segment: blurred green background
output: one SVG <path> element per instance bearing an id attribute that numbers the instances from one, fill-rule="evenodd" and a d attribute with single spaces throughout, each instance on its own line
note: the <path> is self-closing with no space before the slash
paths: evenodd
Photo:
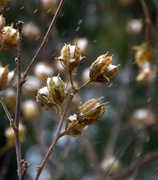
<path id="1" fill-rule="evenodd" d="M 129 167 L 132 163 L 136 163 L 146 154 L 158 150 L 158 125 L 157 121 L 158 93 L 157 76 L 156 73 L 152 81 L 136 82 L 135 79 L 140 70 L 135 61 L 135 52 L 131 47 L 142 44 L 145 39 L 145 27 L 143 10 L 140 1 L 132 0 L 66 0 L 55 26 L 52 31 L 48 42 L 38 58 L 37 62 L 47 62 L 54 71 L 53 76 L 59 73 L 65 82 L 68 78 L 67 72 L 60 72 L 56 67 L 56 62 L 55 57 L 60 56 L 61 49 L 65 43 L 74 43 L 74 38 L 85 38 L 88 42 L 88 49 L 84 55 L 86 57 L 78 68 L 77 73 L 74 78 L 81 86 L 87 77 L 82 74 L 97 57 L 109 51 L 109 55 L 113 55 L 113 60 L 112 64 L 121 64 L 117 73 L 111 80 L 111 84 L 95 84 L 84 88 L 79 94 L 78 99 L 74 101 L 69 114 L 74 114 L 80 101 L 84 102 L 92 98 L 96 98 L 104 96 L 104 102 L 110 102 L 110 106 L 106 111 L 105 115 L 96 123 L 88 128 L 81 136 L 75 138 L 69 137 L 64 137 L 59 140 L 44 170 L 39 179 L 44 180 L 60 179 L 63 180 L 80 180 L 105 179 L 105 166 L 103 162 L 106 158 L 111 156 L 116 158 L 121 151 L 126 150 L 118 160 L 121 165 L 110 178 L 122 172 Z M 20 20 L 24 22 L 23 32 L 26 24 L 32 24 L 36 26 L 37 32 L 30 28 L 36 34 L 32 36 L 30 32 L 23 34 L 22 51 L 22 71 L 24 71 L 33 57 L 42 41 L 52 19 L 59 1 L 52 7 L 45 8 L 40 0 L 11 0 L 2 12 L 8 27 L 13 22 L 16 29 L 16 23 Z M 26 134 L 22 144 L 22 157 L 31 164 L 26 175 L 26 180 L 30 180 L 34 178 L 36 170 L 36 166 L 40 164 L 42 158 L 52 141 L 57 128 L 59 116 L 51 110 L 47 111 L 38 106 L 39 113 L 35 119 L 27 119 L 21 110 L 21 121 L 26 127 Z M 0 180 L 16 180 L 17 178 L 15 149 L 12 147 L 0 156 Z M 144 123 L 142 132 L 126 147 L 127 143 L 131 140 L 139 129 L 139 122 L 132 123 L 133 113 L 140 108 L 144 108 L 151 111 L 154 117 L 154 123 Z M 138 180 L 154 180 L 158 179 L 158 160 L 156 160 L 146 165 L 131 178 Z M 16 68 L 15 60 L 17 50 L 3 50 L 0 55 L 0 60 L 3 67 L 9 64 L 9 69 L 12 70 Z M 9 122 L 1 105 L 0 108 L 0 148 L 5 146 L 7 139 L 5 135 L 5 131 L 9 126 Z M 158 29 L 158 2 L 155 0 L 145 0 L 156 33 Z M 153 65 L 157 66 L 158 62 L 157 53 L 158 41 L 149 29 L 149 42 L 154 51 Z M 29 93 L 24 90 L 22 97 L 22 105 L 25 100 L 31 99 L 35 101 L 36 92 Z M 0 95 L 5 98 L 7 90 L 0 91 Z M 14 107 L 8 106 L 13 117 L 14 117 Z M 16 90 L 16 80 L 12 85 L 12 89 Z M 33 67 L 29 75 L 35 76 Z M 146 121 L 151 121 L 147 113 Z M 41 82 L 40 88 L 46 82 Z M 135 25 L 132 20 L 133 20 L 137 20 Z"/>

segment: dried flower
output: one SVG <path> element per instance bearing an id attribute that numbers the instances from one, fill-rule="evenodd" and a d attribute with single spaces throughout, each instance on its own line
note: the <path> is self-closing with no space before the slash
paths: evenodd
<path id="1" fill-rule="evenodd" d="M 23 102 L 22 105 L 22 111 L 25 118 L 30 120 L 31 119 L 35 119 L 37 116 L 39 112 L 38 107 L 36 101 L 32 100 L 27 100 Z"/>
<path id="2" fill-rule="evenodd" d="M 95 99 L 91 99 L 87 101 L 81 106 L 79 107 L 78 112 L 77 121 L 78 119 L 79 124 L 86 125 L 90 125 L 95 123 L 104 115 L 105 111 L 106 108 L 109 108 L 103 106 L 107 104 L 108 103 L 104 103 L 100 104 L 99 101 L 102 97 L 101 98 Z"/>
<path id="3" fill-rule="evenodd" d="M 18 48 L 19 34 L 18 30 L 17 30 L 13 28 L 13 24 L 10 26 L 5 26 L 2 30 L 1 32 L 3 33 L 1 39 L 1 49 L 8 49 L 12 48 L 15 49 L 13 48 L 17 49 Z"/>
<path id="4" fill-rule="evenodd" d="M 10 72 L 9 73 L 8 65 L 4 67 L 2 67 L 1 63 L 0 65 L 0 91 L 6 89 L 8 87 L 9 87 L 15 76 L 15 70 L 14 70 Z"/>
<path id="5" fill-rule="evenodd" d="M 47 77 L 53 75 L 54 73 L 54 69 L 48 64 L 44 62 L 40 62 L 36 64 L 34 68 L 34 73 L 41 81 L 45 81 Z"/>
<path id="6" fill-rule="evenodd" d="M 90 67 L 90 72 L 89 74 L 91 81 L 97 82 L 101 82 L 104 83 L 109 82 L 109 78 L 110 79 L 117 73 L 118 69 L 118 68 L 120 65 L 120 64 L 116 66 L 111 64 L 112 60 L 112 56 L 108 56 L 107 58 L 108 51 L 107 53 L 98 57 L 97 60 L 94 61 Z"/>
<path id="7" fill-rule="evenodd" d="M 105 158 L 102 163 L 101 166 L 104 171 L 109 171 L 110 176 L 111 175 L 115 175 L 120 170 L 121 166 L 121 164 L 119 160 L 117 160 L 114 156 L 110 156 L 106 158 Z"/>
<path id="8" fill-rule="evenodd" d="M 3 14 L 1 15 L 0 16 L 0 31 L 4 28 L 6 21 L 4 17 L 3 18 Z M 1 35 L 1 31 L 0 33 Z"/>
<path id="9" fill-rule="evenodd" d="M 40 88 L 42 89 L 38 89 L 37 96 L 36 95 L 36 100 L 42 108 L 46 109 L 47 110 L 51 109 L 55 106 L 54 102 L 53 102 L 50 100 L 48 95 L 49 93 L 47 86 L 44 87 Z"/>
<path id="10" fill-rule="evenodd" d="M 67 71 L 71 71 L 78 66 L 78 65 L 83 58 L 81 56 L 80 49 L 77 44 L 75 46 L 68 44 L 64 44 L 66 45 L 62 48 L 61 52 L 61 56 L 57 58 L 61 63 Z"/>
<path id="11" fill-rule="evenodd" d="M 8 147 L 10 147 L 14 146 L 15 142 L 15 138 L 13 129 L 11 128 L 13 127 L 8 127 L 5 131 L 6 140 L 7 142 L 6 143 Z M 21 142 L 24 138 L 26 133 L 26 129 L 25 125 L 24 125 L 20 123 L 19 124 L 19 134 L 20 140 Z"/>
<path id="12" fill-rule="evenodd" d="M 79 124 L 77 118 L 77 114 L 73 114 L 75 115 L 68 116 L 70 117 L 68 118 L 66 123 L 65 130 L 62 134 L 63 135 L 61 136 L 66 135 L 74 137 L 81 135 L 83 134 L 81 133 L 89 127 L 86 125 Z"/>
<path id="13" fill-rule="evenodd" d="M 64 83 L 59 76 L 55 76 L 47 78 L 47 86 L 49 93 L 49 97 L 53 103 L 53 100 L 55 104 L 56 103 L 59 105 L 63 102 L 66 96 L 65 86 Z"/>

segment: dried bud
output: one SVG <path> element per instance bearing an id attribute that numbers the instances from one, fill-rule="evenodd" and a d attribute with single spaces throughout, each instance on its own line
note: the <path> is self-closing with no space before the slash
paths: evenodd
<path id="1" fill-rule="evenodd" d="M 34 73 L 41 81 L 45 81 L 47 79 L 45 78 L 54 74 L 54 69 L 48 64 L 44 62 L 39 62 L 34 68 Z"/>
<path id="2" fill-rule="evenodd" d="M 89 127 L 86 125 L 79 124 L 77 120 L 77 114 L 73 114 L 75 115 L 68 116 L 70 117 L 68 118 L 66 123 L 65 130 L 62 134 L 63 135 L 61 136 L 66 135 L 70 136 L 75 137 L 83 134 L 81 133 Z"/>
<path id="3" fill-rule="evenodd" d="M 4 28 L 6 21 L 4 17 L 2 16 L 4 15 L 0 15 L 0 31 Z M 0 33 L 1 35 L 1 31 Z"/>
<path id="4" fill-rule="evenodd" d="M 34 100 L 25 100 L 27 101 L 23 102 L 22 107 L 22 111 L 25 118 L 30 120 L 31 119 L 35 119 L 38 115 L 39 112 L 37 104 Z"/>
<path id="5" fill-rule="evenodd" d="M 65 87 L 64 83 L 59 76 L 55 76 L 51 77 L 50 79 L 50 76 L 47 80 L 47 86 L 49 93 L 49 98 L 55 103 L 59 105 L 63 102 L 66 96 Z"/>
<path id="6" fill-rule="evenodd" d="M 101 104 L 100 105 L 99 100 L 103 97 L 96 99 L 91 99 L 86 102 L 81 106 L 80 106 L 78 111 L 78 115 L 77 120 L 78 118 L 78 123 L 84 125 L 90 125 L 96 123 L 104 114 L 106 108 L 107 108 L 109 107 L 105 107 L 103 106 L 107 104 L 108 103 L 103 103 Z"/>
<path id="7" fill-rule="evenodd" d="M 6 6 L 9 1 L 10 0 L 1 0 L 0 3 L 0 11 L 2 11 L 5 6 Z"/>
<path id="8" fill-rule="evenodd" d="M 35 24 L 29 23 L 28 24 L 24 24 L 23 30 L 23 34 L 27 39 L 34 40 L 40 35 L 40 30 Z"/>
<path id="9" fill-rule="evenodd" d="M 118 69 L 118 68 L 120 65 L 120 64 L 116 66 L 111 64 L 112 60 L 112 56 L 108 56 L 107 58 L 108 51 L 107 53 L 98 57 L 97 60 L 94 61 L 90 67 L 90 72 L 89 74 L 91 81 L 98 82 L 103 82 L 101 83 L 109 82 L 109 78 L 110 79 L 117 73 Z"/>
<path id="10" fill-rule="evenodd" d="M 15 142 L 15 138 L 13 129 L 11 128 L 13 127 L 10 127 L 6 129 L 5 132 L 6 139 L 7 143 L 6 141 L 8 147 L 10 147 L 14 146 Z M 23 124 L 19 123 L 19 133 L 20 141 L 23 141 L 24 138 L 26 133 L 26 128 Z"/>
<path id="11" fill-rule="evenodd" d="M 136 64 L 139 66 L 137 67 L 143 68 L 147 65 L 145 65 L 147 62 L 150 63 L 152 62 L 154 53 L 152 48 L 149 44 L 145 43 L 143 43 L 139 46 L 136 46 L 132 48 L 136 50 L 135 56 Z"/>
<path id="12" fill-rule="evenodd" d="M 144 127 L 152 125 L 156 123 L 156 117 L 154 113 L 149 109 L 145 108 L 143 108 L 136 110 L 133 114 L 131 120 L 131 122 L 134 128 L 139 129 L 144 128 Z"/>
<path id="13" fill-rule="evenodd" d="M 48 94 L 49 94 L 48 88 L 46 86 L 38 90 L 36 98 L 36 100 L 42 108 L 46 109 L 47 110 L 48 110 L 54 107 L 55 105 L 49 98 Z"/>
<path id="14" fill-rule="evenodd" d="M 12 48 L 15 49 L 13 48 L 17 49 L 18 48 L 19 34 L 18 30 L 17 30 L 13 28 L 13 24 L 10 26 L 5 26 L 2 30 L 2 34 L 3 32 L 1 39 L 1 49 L 8 49 Z"/>
<path id="15" fill-rule="evenodd" d="M 15 70 L 14 70 L 10 72 L 9 73 L 8 65 L 4 67 L 1 66 L 1 63 L 0 65 L 0 91 L 6 89 L 8 87 L 9 87 L 15 76 Z"/>
<path id="16" fill-rule="evenodd" d="M 61 52 L 61 56 L 59 58 L 58 56 L 58 61 L 59 59 L 61 63 L 67 71 L 71 71 L 78 66 L 79 63 L 82 59 L 81 55 L 80 50 L 77 44 L 75 46 L 68 44 L 67 44 L 62 48 Z"/>
<path id="17" fill-rule="evenodd" d="M 110 176 L 111 175 L 115 175 L 120 170 L 121 166 L 120 160 L 119 162 L 114 156 L 109 156 L 108 158 L 104 159 L 101 165 L 102 169 L 105 171 L 109 171 Z"/>

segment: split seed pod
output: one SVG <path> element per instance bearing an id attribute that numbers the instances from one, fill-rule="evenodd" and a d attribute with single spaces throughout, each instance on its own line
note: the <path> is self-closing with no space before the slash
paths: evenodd
<path id="1" fill-rule="evenodd" d="M 1 32 L 3 33 L 1 39 L 1 49 L 16 49 L 18 48 L 19 34 L 18 30 L 17 30 L 13 28 L 13 24 L 10 26 L 5 26 L 2 30 Z"/>
<path id="2" fill-rule="evenodd" d="M 59 76 L 52 76 L 54 77 L 49 77 L 47 80 L 47 86 L 49 93 L 49 99 L 50 97 L 51 101 L 55 101 L 53 102 L 59 105 L 61 105 L 61 104 L 64 100 L 66 96 L 65 86 L 64 83 Z"/>
<path id="3" fill-rule="evenodd" d="M 86 102 L 81 106 L 79 107 L 77 121 L 78 119 L 79 124 L 86 125 L 91 125 L 95 123 L 104 115 L 105 111 L 106 108 L 109 108 L 103 106 L 107 104 L 108 103 L 104 103 L 100 104 L 99 101 L 102 97 L 101 98 L 95 99 L 91 99 Z"/>
<path id="4" fill-rule="evenodd" d="M 112 56 L 108 56 L 107 58 L 108 51 L 106 54 L 100 56 L 94 61 L 90 67 L 90 72 L 89 74 L 91 81 L 105 83 L 109 82 L 109 78 L 110 79 L 117 73 L 118 69 L 118 68 L 120 65 L 120 64 L 116 66 L 111 64 L 112 60 Z"/>
<path id="5" fill-rule="evenodd" d="M 14 70 L 10 72 L 9 71 L 8 65 L 4 67 L 2 67 L 1 63 L 0 65 L 0 91 L 6 89 L 8 87 L 9 87 L 15 76 L 15 70 Z"/>
<path id="6" fill-rule="evenodd" d="M 71 137 L 76 137 L 83 134 L 81 133 L 89 127 L 86 125 L 79 124 L 77 118 L 77 114 L 75 114 L 70 116 L 69 117 L 67 120 L 64 133 L 63 132 L 62 136 L 64 135 L 73 136 Z"/>
<path id="7" fill-rule="evenodd" d="M 52 109 L 55 105 L 49 98 L 48 94 L 49 94 L 48 88 L 46 86 L 44 87 L 40 88 L 42 89 L 38 89 L 37 96 L 36 95 L 36 100 L 42 108 L 46 109 L 47 110 Z"/>
<path id="8" fill-rule="evenodd" d="M 4 17 L 2 16 L 4 15 L 0 15 L 0 31 L 4 28 L 6 21 Z M 0 33 L 1 35 L 1 31 Z"/>
<path id="9" fill-rule="evenodd" d="M 83 58 L 84 57 L 81 57 L 80 49 L 77 44 L 75 46 L 68 44 L 64 44 L 66 45 L 62 48 L 61 52 L 61 56 L 57 58 L 61 63 L 67 71 L 71 71 L 78 66 L 78 65 Z"/>

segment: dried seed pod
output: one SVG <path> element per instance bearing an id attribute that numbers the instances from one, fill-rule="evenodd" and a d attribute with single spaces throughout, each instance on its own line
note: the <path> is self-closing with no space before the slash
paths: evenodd
<path id="1" fill-rule="evenodd" d="M 62 134 L 63 135 L 61 136 L 66 135 L 70 136 L 75 137 L 83 134 L 81 133 L 89 127 L 86 125 L 79 124 L 77 120 L 77 114 L 73 114 L 75 115 L 68 116 L 70 117 L 68 118 L 66 123 L 65 130 Z"/>
<path id="2" fill-rule="evenodd" d="M 41 5 L 42 9 L 48 12 L 49 11 L 53 12 L 54 13 L 56 9 L 58 1 L 56 0 L 41 0 Z"/>
<path id="3" fill-rule="evenodd" d="M 14 146 L 15 142 L 15 139 L 14 132 L 12 128 L 13 127 L 9 127 L 5 130 L 6 142 L 7 147 L 11 147 Z M 24 138 L 26 133 L 26 129 L 25 125 L 24 125 L 21 123 L 19 123 L 19 133 L 20 141 L 23 141 Z"/>
<path id="4" fill-rule="evenodd" d="M 31 23 L 26 23 L 28 24 L 24 24 L 23 30 L 23 34 L 27 39 L 34 40 L 40 35 L 40 30 L 36 25 Z"/>
<path id="5" fill-rule="evenodd" d="M 13 24 L 10 26 L 5 26 L 2 30 L 1 32 L 3 33 L 1 39 L 1 49 L 16 49 L 18 48 L 19 34 L 18 30 L 17 30 L 13 28 Z"/>
<path id="6" fill-rule="evenodd" d="M 112 56 L 108 56 L 107 58 L 108 51 L 107 53 L 98 57 L 97 60 L 94 61 L 90 67 L 90 72 L 89 74 L 91 81 L 97 82 L 101 82 L 104 83 L 109 82 L 109 78 L 110 79 L 117 73 L 118 69 L 118 68 L 120 65 L 120 64 L 116 66 L 111 64 L 112 60 Z"/>
<path id="7" fill-rule="evenodd" d="M 75 46 L 68 44 L 64 44 L 66 45 L 62 48 L 61 52 L 61 56 L 57 58 L 61 63 L 67 71 L 71 71 L 78 66 L 78 65 L 83 58 L 84 57 L 81 57 L 80 49 L 77 44 Z"/>
<path id="8" fill-rule="evenodd" d="M 3 18 L 3 14 L 1 15 L 0 16 L 0 31 L 4 28 L 6 21 L 4 17 Z M 1 36 L 1 31 L 0 34 Z"/>
<path id="9" fill-rule="evenodd" d="M 99 100 L 103 97 L 96 99 L 91 99 L 87 101 L 81 106 L 80 106 L 78 111 L 78 115 L 77 119 L 79 124 L 86 125 L 90 125 L 96 123 L 104 114 L 105 112 L 106 111 L 104 110 L 109 107 L 104 107 L 104 105 L 108 104 L 107 103 L 103 103 L 101 104 L 100 105 Z"/>
<path id="10" fill-rule="evenodd" d="M 77 44 L 80 49 L 82 55 L 86 55 L 88 47 L 88 39 L 86 38 L 75 38 L 73 42 L 74 42 L 74 44 L 78 43 Z"/>
<path id="11" fill-rule="evenodd" d="M 143 24 L 141 19 L 130 19 L 127 23 L 126 27 L 126 31 L 130 34 L 132 35 L 136 35 L 140 33 L 142 29 L 142 24 Z"/>
<path id="12" fill-rule="evenodd" d="M 49 93 L 49 99 L 50 97 L 51 101 L 55 101 L 53 102 L 59 105 L 61 105 L 61 104 L 64 100 L 66 96 L 65 86 L 64 83 L 59 76 L 55 76 L 47 78 L 47 86 Z"/>
<path id="13" fill-rule="evenodd" d="M 144 65 L 144 68 L 141 69 L 139 73 L 136 77 L 136 81 L 139 82 L 149 83 L 154 81 L 156 77 L 157 69 L 158 68 L 154 65 L 152 65 L 148 62 L 147 61 Z"/>
<path id="14" fill-rule="evenodd" d="M 2 67 L 1 63 L 0 65 L 0 91 L 6 89 L 8 87 L 9 87 L 15 76 L 15 70 L 14 70 L 10 72 L 9 73 L 8 65 L 4 67 Z"/>
<path id="15" fill-rule="evenodd" d="M 5 101 L 7 105 L 8 108 L 9 106 L 9 110 L 10 110 L 14 112 L 15 111 L 16 103 L 16 91 L 12 88 L 8 88 L 7 90 L 6 88 L 5 95 Z"/>
<path id="16" fill-rule="evenodd" d="M 45 81 L 47 77 L 53 75 L 54 73 L 54 69 L 48 64 L 44 62 L 40 62 L 36 64 L 34 68 L 34 73 L 41 81 Z"/>
<path id="17" fill-rule="evenodd" d="M 36 100 L 42 108 L 46 109 L 47 110 L 54 108 L 55 105 L 54 102 L 53 102 L 50 100 L 48 95 L 49 93 L 47 86 L 44 87 L 40 88 L 42 89 L 38 89 L 37 96 L 36 95 Z"/>
<path id="18" fill-rule="evenodd" d="M 25 118 L 29 120 L 35 119 L 38 115 L 39 111 L 36 101 L 29 99 L 31 100 L 27 100 L 22 103 L 22 111 Z"/>
<path id="19" fill-rule="evenodd" d="M 101 166 L 101 168 L 105 171 L 109 171 L 110 176 L 111 175 L 113 175 L 117 174 L 121 167 L 121 164 L 119 160 L 117 160 L 114 156 L 110 156 L 106 158 L 105 158 L 102 163 Z"/>
<path id="20" fill-rule="evenodd" d="M 25 94 L 34 95 L 32 96 L 36 95 L 37 91 L 37 89 L 41 87 L 41 81 L 36 77 L 32 75 L 28 75 L 27 77 L 27 81 L 25 82 L 23 86 L 23 90 Z"/>
<path id="21" fill-rule="evenodd" d="M 143 68 L 145 67 L 147 62 L 150 63 L 152 62 L 154 54 L 153 48 L 148 44 L 147 43 L 143 43 L 139 46 L 134 46 L 133 49 L 136 50 L 135 55 L 136 65 L 137 63 L 138 67 Z"/>
<path id="22" fill-rule="evenodd" d="M 131 118 L 131 122 L 134 128 L 136 129 L 140 129 L 145 127 L 148 126 L 152 125 L 156 123 L 156 117 L 154 113 L 149 109 L 145 108 L 140 108 L 142 109 L 137 109 L 133 114 Z"/>

